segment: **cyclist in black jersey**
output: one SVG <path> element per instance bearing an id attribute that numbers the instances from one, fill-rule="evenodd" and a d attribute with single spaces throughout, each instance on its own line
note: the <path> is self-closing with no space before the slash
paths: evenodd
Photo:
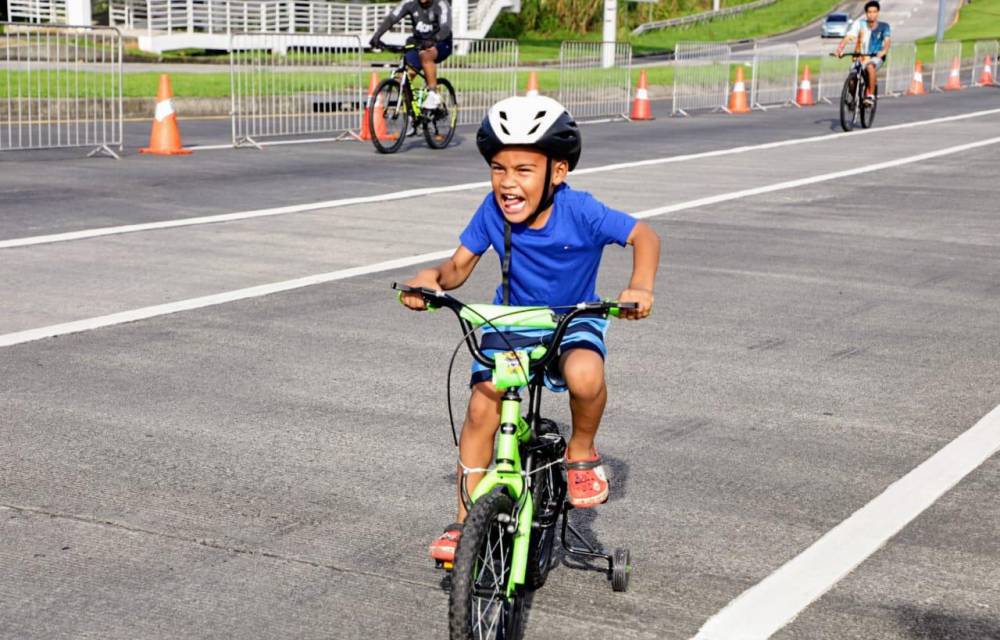
<path id="1" fill-rule="evenodd" d="M 437 92 L 436 65 L 450 56 L 452 49 L 452 24 L 451 7 L 447 0 L 402 0 L 398 6 L 384 18 L 368 44 L 373 49 L 382 49 L 381 36 L 406 17 L 410 18 L 413 34 L 409 41 L 417 46 L 417 50 L 411 50 L 406 53 L 407 64 L 414 69 L 423 69 L 428 84 L 428 93 L 422 105 L 422 109 L 433 110 L 440 105 L 441 99 Z"/>

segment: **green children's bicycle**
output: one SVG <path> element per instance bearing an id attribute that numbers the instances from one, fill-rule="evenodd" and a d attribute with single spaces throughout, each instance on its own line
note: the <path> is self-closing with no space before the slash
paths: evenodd
<path id="1" fill-rule="evenodd" d="M 457 315 L 463 331 L 463 339 L 474 359 L 493 370 L 493 383 L 503 392 L 494 463 L 469 495 L 461 483 L 468 512 L 452 570 L 449 610 L 450 639 L 455 640 L 511 640 L 521 637 L 525 590 L 541 588 L 555 559 L 554 546 L 560 515 L 562 519 L 560 542 L 566 555 L 607 562 L 607 575 L 615 592 L 627 591 L 631 569 L 629 550 L 620 548 L 609 554 L 589 543 L 569 522 L 570 503 L 566 501 L 565 455 L 567 444 L 554 422 L 541 417 L 540 409 L 544 370 L 554 362 L 559 350 L 548 345 L 559 345 L 571 320 L 582 315 L 617 316 L 620 309 L 636 309 L 635 303 L 599 302 L 583 303 L 566 308 L 524 307 L 463 303 L 443 292 L 393 283 L 394 290 L 421 294 L 430 307 L 447 307 Z M 553 330 L 552 341 L 527 349 L 512 349 L 489 358 L 480 348 L 474 332 L 482 326 Z M 522 417 L 521 389 L 526 387 L 529 403 L 527 415 Z M 580 546 L 571 545 L 566 538 L 570 533 Z"/>

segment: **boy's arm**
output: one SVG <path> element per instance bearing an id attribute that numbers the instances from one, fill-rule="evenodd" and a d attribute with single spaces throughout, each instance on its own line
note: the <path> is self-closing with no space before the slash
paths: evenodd
<path id="1" fill-rule="evenodd" d="M 414 277 L 404 283 L 412 287 L 420 287 L 438 290 L 449 290 L 457 288 L 463 284 L 475 268 L 481 256 L 475 254 L 464 246 L 460 245 L 453 255 L 437 266 L 419 271 Z M 426 304 L 422 296 L 415 294 L 402 293 L 401 300 L 405 306 L 415 310 L 422 310 L 426 308 Z"/>
<path id="2" fill-rule="evenodd" d="M 633 246 L 633 266 L 632 275 L 627 288 L 621 292 L 617 299 L 621 302 L 635 302 L 639 305 L 638 309 L 630 311 L 623 311 L 621 317 L 628 319 L 640 319 L 649 316 L 653 307 L 655 278 L 659 264 L 660 244 L 660 238 L 653 229 L 641 221 L 635 224 L 626 242 Z"/>

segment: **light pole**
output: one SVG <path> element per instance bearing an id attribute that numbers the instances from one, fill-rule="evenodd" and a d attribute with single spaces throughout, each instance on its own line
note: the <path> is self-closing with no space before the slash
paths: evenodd
<path id="1" fill-rule="evenodd" d="M 614 66 L 615 56 L 616 25 L 617 11 L 617 0 L 604 0 L 603 31 L 602 62 L 602 68 L 609 68 Z"/>
<path id="2" fill-rule="evenodd" d="M 938 15 L 936 39 L 937 42 L 942 42 L 944 38 L 945 24 L 945 14 L 946 0 L 939 0 Z"/>

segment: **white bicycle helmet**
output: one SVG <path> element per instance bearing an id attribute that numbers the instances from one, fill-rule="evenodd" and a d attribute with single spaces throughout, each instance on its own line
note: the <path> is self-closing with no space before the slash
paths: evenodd
<path id="1" fill-rule="evenodd" d="M 514 96 L 500 101 L 491 107 L 478 130 L 476 139 L 478 149 L 488 163 L 503 147 L 516 145 L 536 148 L 551 158 L 566 160 L 571 171 L 575 168 L 581 153 L 582 145 L 579 129 L 571 114 L 557 101 L 547 96 Z"/>

